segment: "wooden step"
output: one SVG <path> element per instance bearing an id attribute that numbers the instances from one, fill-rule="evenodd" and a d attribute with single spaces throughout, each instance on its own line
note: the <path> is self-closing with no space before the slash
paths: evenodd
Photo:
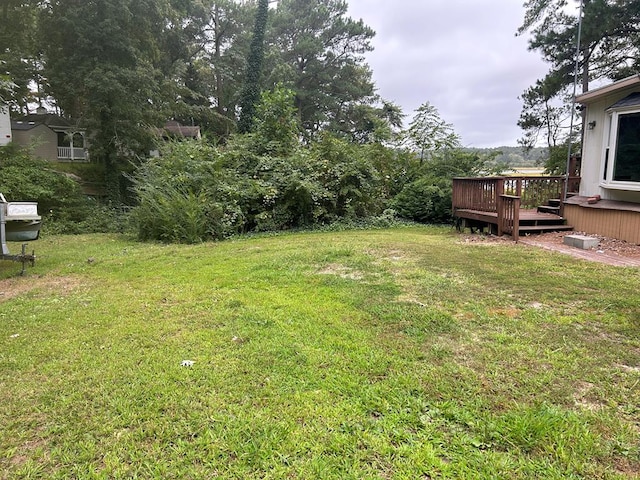
<path id="1" fill-rule="evenodd" d="M 520 218 L 520 226 L 536 226 L 557 225 L 561 225 L 566 223 L 566 219 L 560 216 L 551 214 L 549 218 L 544 217 L 534 218 Z M 550 215 L 548 214 L 541 214 L 544 215 Z"/>
<path id="2" fill-rule="evenodd" d="M 550 213 L 558 215 L 560 211 L 560 206 L 544 205 L 542 205 L 537 208 L 538 213 L 539 212 L 544 213 Z"/>
<path id="3" fill-rule="evenodd" d="M 569 231 L 573 230 L 573 226 L 562 224 L 557 224 L 555 225 L 532 225 L 520 226 L 519 229 L 520 233 L 538 233 L 558 231 Z"/>

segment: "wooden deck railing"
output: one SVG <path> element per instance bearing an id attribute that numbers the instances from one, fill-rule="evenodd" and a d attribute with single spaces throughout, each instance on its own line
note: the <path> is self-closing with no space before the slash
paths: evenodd
<path id="1" fill-rule="evenodd" d="M 510 234 L 516 243 L 519 238 L 519 216 L 521 205 L 521 200 L 519 196 L 507 195 L 500 195 L 500 207 L 498 213 L 498 235 L 502 235 L 504 233 Z"/>
<path id="2" fill-rule="evenodd" d="M 454 211 L 457 209 L 467 209 L 485 212 L 497 212 L 498 204 L 498 198 L 504 191 L 504 177 L 481 177 L 479 178 L 454 178 L 453 183 L 452 203 Z"/>
<path id="3" fill-rule="evenodd" d="M 86 161 L 88 158 L 88 154 L 86 149 L 77 147 L 71 147 L 57 146 L 58 154 L 58 160 L 69 160 L 73 161 L 75 160 L 82 161 Z"/>
<path id="4" fill-rule="evenodd" d="M 452 206 L 454 214 L 458 209 L 497 214 L 497 222 L 498 234 L 509 233 L 517 242 L 519 229 L 519 215 L 520 209 L 534 209 L 552 199 L 562 199 L 566 177 L 558 176 L 543 176 L 539 177 L 499 177 L 455 178 L 453 182 Z M 575 177 L 570 177 L 569 184 L 575 183 Z"/>
<path id="5" fill-rule="evenodd" d="M 505 177 L 505 194 L 521 197 L 521 208 L 528 208 L 532 209 L 544 204 L 550 199 L 559 199 L 562 197 L 565 179 L 563 176 L 547 176 L 543 177 Z"/>

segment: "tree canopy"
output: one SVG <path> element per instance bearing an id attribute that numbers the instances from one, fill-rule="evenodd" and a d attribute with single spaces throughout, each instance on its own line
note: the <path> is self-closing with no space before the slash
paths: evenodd
<path id="1" fill-rule="evenodd" d="M 531 37 L 529 44 L 530 50 L 538 51 L 550 67 L 549 72 L 525 91 L 522 97 L 523 107 L 519 123 L 525 133 L 521 142 L 527 146 L 533 146 L 543 135 L 550 149 L 568 137 L 567 129 L 561 129 L 565 119 L 573 113 L 568 107 L 574 75 L 578 26 L 578 15 L 580 2 L 563 0 L 529 0 L 524 4 L 526 11 L 524 20 L 518 34 L 530 33 Z M 583 11 L 581 39 L 579 48 L 578 69 L 582 92 L 587 91 L 590 83 L 595 80 L 617 80 L 640 71 L 640 0 L 582 0 Z"/>
<path id="2" fill-rule="evenodd" d="M 355 106 L 370 104 L 376 100 L 371 71 L 364 61 L 363 54 L 373 49 L 370 42 L 376 33 L 361 21 L 355 21 L 347 16 L 347 3 L 342 0 L 283 0 L 278 2 L 270 37 L 272 46 L 270 54 L 272 64 L 270 80 L 291 86 L 296 95 L 296 106 L 302 126 L 311 133 L 327 128 L 334 131 L 344 129 L 345 125 L 354 120 Z"/>
<path id="3" fill-rule="evenodd" d="M 425 156 L 438 151 L 460 147 L 460 138 L 455 132 L 453 126 L 442 119 L 439 114 L 436 108 L 427 101 L 417 109 L 413 118 L 405 135 L 404 141 L 406 145 L 418 152 L 421 160 L 424 160 Z"/>
<path id="4" fill-rule="evenodd" d="M 326 130 L 360 143 L 390 138 L 391 131 L 401 125 L 402 115 L 398 107 L 376 95 L 371 71 L 364 59 L 375 32 L 361 21 L 349 18 L 345 0 L 283 0 L 270 7 L 268 0 L 97 0 L 89 2 L 77 0 L 53 0 L 43 1 L 5 0 L 0 11 L 0 75 L 5 75 L 1 91 L 14 115 L 26 114 L 43 105 L 81 124 L 90 133 L 92 158 L 104 164 L 111 178 L 114 202 L 118 199 L 120 172 L 128 162 L 150 150 L 153 129 L 170 119 L 200 126 L 204 133 L 223 141 L 237 129 L 249 131 L 256 106 L 263 92 L 280 85 L 292 91 L 297 121 L 308 140 Z"/>

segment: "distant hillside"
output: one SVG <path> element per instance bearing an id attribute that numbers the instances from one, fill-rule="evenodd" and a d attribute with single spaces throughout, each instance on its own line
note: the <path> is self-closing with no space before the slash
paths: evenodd
<path id="1" fill-rule="evenodd" d="M 495 159 L 496 164 L 502 163 L 512 167 L 533 167 L 542 166 L 547 159 L 548 153 L 546 147 L 536 147 L 526 153 L 522 147 L 505 147 L 487 148 L 467 148 L 464 150 L 484 154 L 491 154 L 496 152 L 500 152 Z"/>

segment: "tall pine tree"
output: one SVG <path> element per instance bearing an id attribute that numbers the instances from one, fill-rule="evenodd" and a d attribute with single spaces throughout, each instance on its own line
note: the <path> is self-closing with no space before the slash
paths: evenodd
<path id="1" fill-rule="evenodd" d="M 348 4 L 343 0 L 280 0 L 274 17 L 270 43 L 273 47 L 270 57 L 274 63 L 270 67 L 272 83 L 281 82 L 293 89 L 296 95 L 296 105 L 302 126 L 310 134 L 322 129 L 340 132 L 355 132 L 353 126 L 362 124 L 362 110 L 358 106 L 372 104 L 377 100 L 371 71 L 364 60 L 364 54 L 372 49 L 371 40 L 376 33 L 361 21 L 357 21 L 347 16 Z"/>
<path id="2" fill-rule="evenodd" d="M 268 0 L 259 0 L 255 20 L 255 24 L 247 62 L 247 66 L 244 86 L 240 102 L 241 113 L 238 124 L 238 129 L 240 133 L 246 133 L 251 131 L 257 103 L 260 99 L 261 91 L 261 79 L 264 57 L 264 42 L 268 16 Z"/>
<path id="3" fill-rule="evenodd" d="M 569 2 L 565 0 L 529 0 L 525 3 L 526 13 L 518 34 L 531 33 L 529 49 L 540 52 L 550 66 L 549 72 L 523 93 L 524 104 L 519 123 L 526 133 L 522 141 L 528 147 L 535 143 L 539 132 L 547 138 L 547 144 L 551 147 L 568 136 L 560 128 L 563 118 L 573 113 L 566 108 L 574 79 L 575 58 L 578 23 L 577 12 L 582 1 L 583 8 L 582 31 L 578 63 L 581 88 L 583 92 L 588 90 L 590 82 L 594 80 L 616 80 L 640 71 L 640 0 L 582 0 Z"/>

